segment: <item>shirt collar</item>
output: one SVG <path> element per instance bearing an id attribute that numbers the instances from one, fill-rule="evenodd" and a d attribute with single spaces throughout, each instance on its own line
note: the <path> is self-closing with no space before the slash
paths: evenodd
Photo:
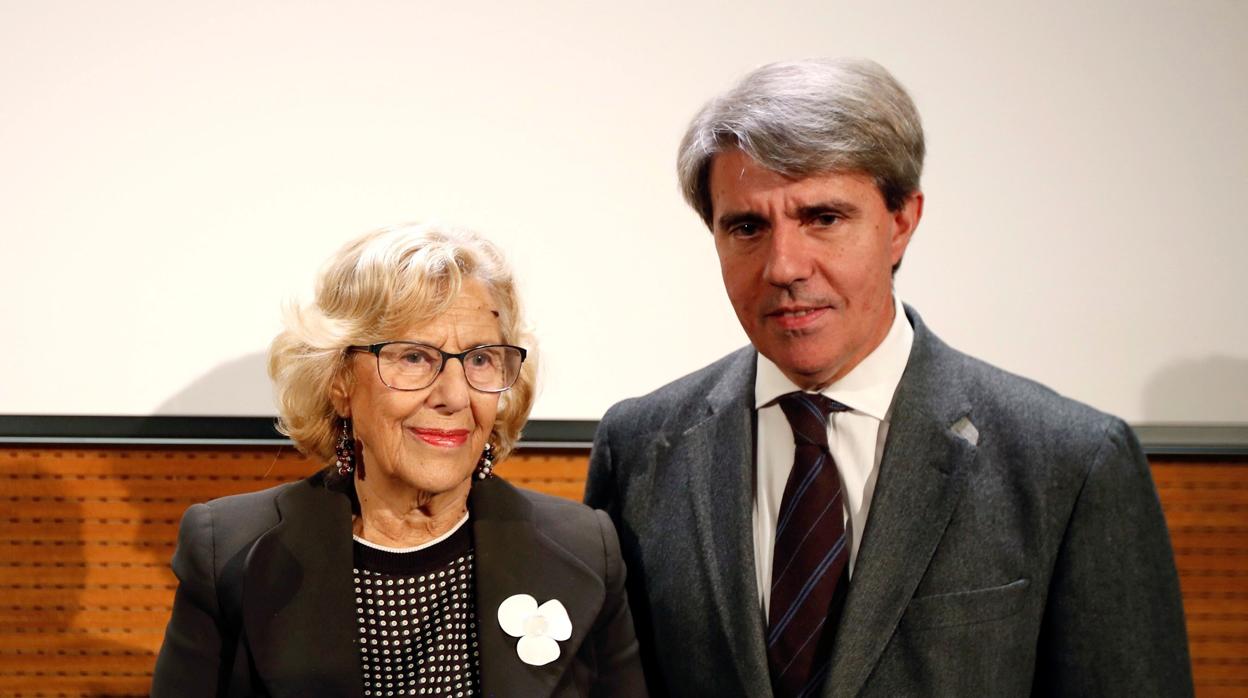
<path id="1" fill-rule="evenodd" d="M 887 335 L 875 349 L 847 374 L 824 389 L 822 394 L 857 411 L 881 421 L 885 420 L 895 392 L 908 361 L 914 334 L 900 301 L 894 292 L 895 317 Z M 757 366 L 755 386 L 755 409 L 765 407 L 784 394 L 800 390 L 798 386 L 791 382 L 771 360 L 759 353 L 757 357 Z"/>

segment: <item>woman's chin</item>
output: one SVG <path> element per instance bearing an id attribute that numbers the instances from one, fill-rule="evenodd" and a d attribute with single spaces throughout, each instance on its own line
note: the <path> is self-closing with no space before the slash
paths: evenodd
<path id="1" fill-rule="evenodd" d="M 412 436 L 404 441 L 400 448 L 394 449 L 388 458 L 381 458 L 377 453 L 366 453 L 367 475 L 365 481 L 375 492 L 390 491 L 397 495 L 401 492 L 411 492 L 419 495 L 434 496 L 461 490 L 465 492 L 470 485 L 476 462 L 470 441 L 454 446 L 432 445 Z"/>
<path id="2" fill-rule="evenodd" d="M 473 469 L 460 463 L 443 463 L 425 461 L 420 463 L 401 467 L 395 470 L 390 478 L 396 487 L 413 490 L 431 496 L 449 493 L 469 486 Z"/>

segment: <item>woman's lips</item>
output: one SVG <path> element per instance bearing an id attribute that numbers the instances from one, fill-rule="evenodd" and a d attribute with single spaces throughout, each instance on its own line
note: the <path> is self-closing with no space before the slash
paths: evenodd
<path id="1" fill-rule="evenodd" d="M 423 428 L 409 428 L 410 432 L 423 441 L 434 446 L 452 448 L 463 445 L 468 440 L 469 430 L 465 429 L 447 430 Z"/>

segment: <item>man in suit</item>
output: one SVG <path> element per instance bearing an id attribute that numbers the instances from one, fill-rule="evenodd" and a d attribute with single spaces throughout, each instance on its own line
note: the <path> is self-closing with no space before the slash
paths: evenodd
<path id="1" fill-rule="evenodd" d="M 680 148 L 678 169 L 685 196 L 713 233 L 728 296 L 752 344 L 649 395 L 614 405 L 599 424 L 585 500 L 613 515 L 629 570 L 630 599 L 653 694 L 677 696 L 1184 696 L 1192 691 L 1182 605 L 1165 522 L 1141 448 L 1125 423 L 949 348 L 893 293 L 892 280 L 922 214 L 923 132 L 912 100 L 887 71 L 868 60 L 819 60 L 764 66 L 704 107 L 691 123 Z"/>

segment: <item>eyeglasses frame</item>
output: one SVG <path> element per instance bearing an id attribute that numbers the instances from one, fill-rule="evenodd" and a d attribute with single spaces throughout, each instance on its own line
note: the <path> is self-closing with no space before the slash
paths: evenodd
<path id="1" fill-rule="evenodd" d="M 408 340 L 393 340 L 369 345 L 352 345 L 345 348 L 347 352 L 368 353 L 374 355 L 379 380 L 389 389 L 407 392 L 427 389 L 435 383 L 450 359 L 457 359 L 466 370 L 464 358 L 469 354 L 479 350 L 494 347 L 514 348 L 520 352 L 520 363 L 523 364 L 527 357 L 527 349 L 514 345 L 498 343 L 478 345 L 457 353 L 447 352 L 438 347 Z M 394 344 L 409 344 L 428 348 L 438 352 L 442 356 L 439 367 L 427 385 L 416 388 L 399 388 L 388 384 L 382 375 L 380 364 L 380 352 L 387 346 Z M 509 386 L 496 390 L 484 390 L 475 386 L 469 381 L 465 370 L 465 381 L 469 387 L 482 393 L 497 394 L 505 392 L 511 388 L 519 377 L 519 371 Z"/>

